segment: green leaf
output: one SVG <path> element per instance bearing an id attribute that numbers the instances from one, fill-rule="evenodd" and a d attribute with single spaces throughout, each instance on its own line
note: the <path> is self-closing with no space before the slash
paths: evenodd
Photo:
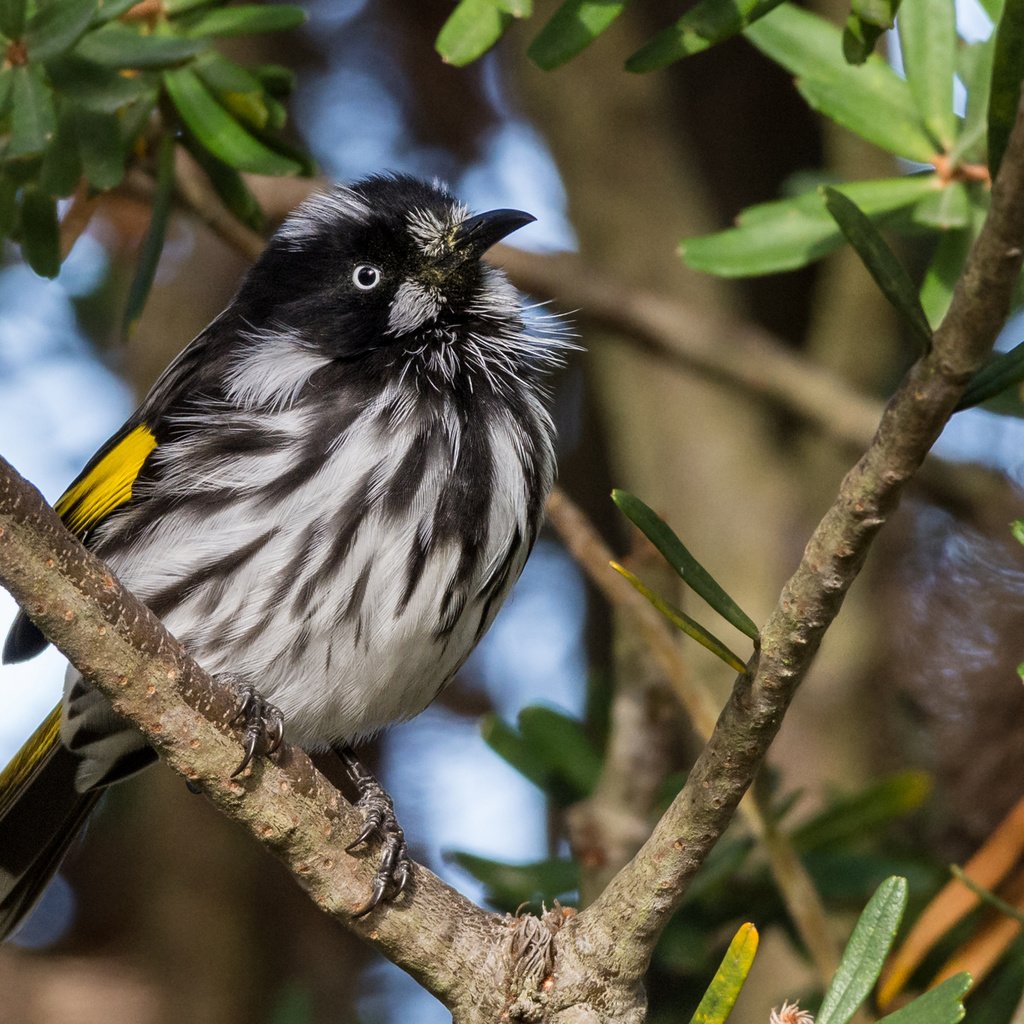
<path id="1" fill-rule="evenodd" d="M 734 670 L 741 673 L 746 671 L 746 666 L 726 645 L 695 620 L 688 616 L 677 607 L 659 596 L 649 588 L 637 577 L 618 563 L 612 562 L 611 567 L 622 576 L 676 627 L 696 641 Z"/>
<path id="2" fill-rule="evenodd" d="M 238 170 L 271 175 L 295 174 L 301 170 L 300 164 L 274 152 L 243 128 L 213 97 L 193 70 L 186 67 L 163 73 L 163 79 L 167 92 L 186 125 L 200 143 L 217 158 Z"/>
<path id="3" fill-rule="evenodd" d="M 83 36 L 74 51 L 76 56 L 99 65 L 120 69 L 142 69 L 171 67 L 185 63 L 208 45 L 205 40 L 163 35 L 147 35 L 120 23 L 113 22 Z"/>
<path id="4" fill-rule="evenodd" d="M 919 996 L 911 1002 L 892 1013 L 882 1017 L 878 1024 L 956 1024 L 964 1018 L 966 1012 L 962 1002 L 964 996 L 971 986 L 972 982 L 971 976 L 966 972 L 961 972 Z"/>
<path id="5" fill-rule="evenodd" d="M 840 964 L 826 993 L 817 1017 L 817 1024 L 847 1024 L 875 984 L 899 926 L 907 901 L 907 884 L 905 878 L 893 877 L 882 883 L 861 915 L 844 951 Z"/>
<path id="6" fill-rule="evenodd" d="M 302 7 L 281 3 L 264 4 L 244 4 L 218 8 L 176 19 L 175 25 L 191 37 L 221 37 L 248 34 L 285 32 L 296 28 L 305 22 L 306 14 Z"/>
<path id="7" fill-rule="evenodd" d="M 490 748 L 524 777 L 546 793 L 550 784 L 550 775 L 548 766 L 542 762 L 537 752 L 530 747 L 519 732 L 494 713 L 483 716 L 480 724 L 481 736 Z"/>
<path id="8" fill-rule="evenodd" d="M 674 25 L 658 34 L 626 61 L 626 69 L 633 72 L 648 72 L 660 69 L 684 58 L 703 51 L 738 34 L 745 28 L 777 7 L 781 0 L 700 0 L 697 4 L 688 10 Z"/>
<path id="9" fill-rule="evenodd" d="M 577 720 L 544 706 L 531 706 L 523 709 L 518 716 L 519 729 L 524 739 L 543 762 L 573 793 L 573 800 L 581 799 L 590 794 L 597 783 L 601 769 L 601 758 Z"/>
<path id="10" fill-rule="evenodd" d="M 922 124 L 908 86 L 880 56 L 872 55 L 861 66 L 851 66 L 842 58 L 840 32 L 824 19 L 789 5 L 783 5 L 745 30 L 746 37 L 764 53 L 796 76 L 798 89 L 811 106 L 871 142 L 899 156 L 926 163 L 934 156 L 935 148 Z"/>
<path id="11" fill-rule="evenodd" d="M 62 197 L 70 195 L 75 189 L 82 175 L 82 167 L 76 127 L 76 113 L 74 107 L 66 101 L 61 109 L 55 134 L 51 142 L 44 152 L 38 183 L 41 189 L 49 195 Z"/>
<path id="12" fill-rule="evenodd" d="M 984 160 L 988 125 L 988 110 L 995 46 L 995 32 L 985 41 L 964 46 L 960 49 L 958 59 L 958 73 L 967 94 L 967 105 L 965 121 L 950 153 L 950 159 L 954 164 L 964 160 Z"/>
<path id="13" fill-rule="evenodd" d="M 957 119 L 953 109 L 953 79 L 956 68 L 957 39 L 954 4 L 948 0 L 904 0 L 899 17 L 899 35 L 908 85 L 924 125 L 943 150 L 948 152 L 953 146 L 957 133 Z"/>
<path id="14" fill-rule="evenodd" d="M 126 154 L 122 143 L 120 122 L 116 114 L 99 112 L 76 106 L 76 126 L 82 170 L 90 185 L 101 192 L 116 187 L 124 178 Z"/>
<path id="15" fill-rule="evenodd" d="M 1008 351 L 995 356 L 973 376 L 955 409 L 959 411 L 978 405 L 995 397 L 1007 389 L 1024 381 L 1024 341 Z"/>
<path id="16" fill-rule="evenodd" d="M 192 67 L 221 104 L 240 121 L 257 129 L 263 129 L 268 125 L 269 114 L 262 85 L 257 78 L 244 68 L 211 50 L 197 57 Z"/>
<path id="17" fill-rule="evenodd" d="M 13 68 L 10 66 L 4 66 L 0 68 L 0 118 L 5 117 L 10 110 L 13 100 L 13 91 L 14 81 Z"/>
<path id="18" fill-rule="evenodd" d="M 0 175 L 0 240 L 9 237 L 16 226 L 18 214 L 17 198 L 18 194 L 18 185 L 13 179 L 5 175 Z"/>
<path id="19" fill-rule="evenodd" d="M 932 779 L 924 772 L 909 770 L 889 776 L 851 796 L 840 798 L 791 833 L 790 840 L 799 853 L 805 853 L 827 848 L 845 849 L 864 836 L 875 835 L 888 824 L 905 816 L 920 808 L 932 790 Z"/>
<path id="20" fill-rule="evenodd" d="M 56 132 L 56 116 L 52 93 L 41 67 L 35 64 L 29 64 L 12 68 L 13 84 L 12 89 L 13 105 L 11 135 L 5 157 L 10 158 L 37 154 L 44 150 Z"/>
<path id="21" fill-rule="evenodd" d="M 90 24 L 96 11 L 96 0 L 60 0 L 60 2 L 43 6 L 30 18 L 25 27 L 24 40 L 30 61 L 44 61 L 60 55 L 72 48 L 83 35 Z"/>
<path id="22" fill-rule="evenodd" d="M 725 955 L 692 1018 L 690 1024 L 724 1024 L 731 1012 L 753 964 L 759 940 L 757 929 L 750 923 L 744 923 L 732 940 Z"/>
<path id="23" fill-rule="evenodd" d="M 30 267 L 38 275 L 49 278 L 57 277 L 60 267 L 59 232 L 55 199 L 30 184 L 23 189 L 20 211 L 20 239 L 23 256 Z"/>
<path id="24" fill-rule="evenodd" d="M 908 322 L 926 347 L 931 345 L 931 330 L 919 300 L 917 290 L 906 271 L 872 222 L 854 202 L 837 190 L 827 186 L 823 190 L 825 205 L 887 299 Z"/>
<path id="25" fill-rule="evenodd" d="M 612 498 L 617 506 L 646 536 L 685 583 L 728 622 L 756 642 L 760 636 L 755 624 L 696 559 L 666 523 L 640 499 L 625 491 L 617 489 L 612 491 Z"/>
<path id="26" fill-rule="evenodd" d="M 1024 77 L 1024 3 L 1011 2 L 1006 5 L 996 30 L 993 64 L 988 113 L 988 144 L 989 166 L 992 178 L 996 177 L 1018 109 Z"/>
<path id="27" fill-rule="evenodd" d="M 14 40 L 20 38 L 24 30 L 27 8 L 27 0 L 0 0 L 0 33 L 8 40 Z"/>
<path id="28" fill-rule="evenodd" d="M 842 37 L 842 50 L 844 58 L 851 65 L 861 65 L 873 54 L 877 40 L 885 33 L 886 28 L 870 22 L 859 16 L 851 11 L 844 26 Z"/>
<path id="29" fill-rule="evenodd" d="M 184 142 L 189 151 L 203 169 L 218 195 L 234 216 L 254 230 L 261 232 L 265 229 L 265 218 L 261 207 L 239 173 L 214 157 L 191 137 L 186 136 Z"/>
<path id="30" fill-rule="evenodd" d="M 824 206 L 816 190 L 797 197 L 750 207 L 739 216 L 737 228 L 685 240 L 680 247 L 685 262 L 693 268 L 725 276 L 746 276 L 771 273 L 802 267 L 836 249 L 842 242 L 841 231 Z M 942 186 L 936 175 L 929 174 L 837 185 L 837 190 L 851 199 L 870 217 L 880 219 L 913 205 Z"/>
<path id="31" fill-rule="evenodd" d="M 52 84 L 58 92 L 73 98 L 76 104 L 98 112 L 115 113 L 151 93 L 155 99 L 155 80 L 153 74 L 143 72 L 129 76 L 122 75 L 115 69 L 84 60 L 74 53 L 48 62 L 46 67 Z"/>
<path id="32" fill-rule="evenodd" d="M 526 18 L 532 15 L 533 11 L 532 0 L 495 0 L 500 9 L 516 18 Z"/>
<path id="33" fill-rule="evenodd" d="M 285 66 L 274 64 L 254 66 L 248 70 L 257 78 L 267 93 L 276 98 L 287 98 L 293 93 L 296 82 L 295 72 Z"/>
<path id="34" fill-rule="evenodd" d="M 544 70 L 551 70 L 565 63 L 580 53 L 611 25 L 627 6 L 628 0 L 566 0 L 555 12 L 531 44 L 527 52 L 528 57 Z"/>
<path id="35" fill-rule="evenodd" d="M 915 223 L 945 232 L 949 230 L 969 226 L 971 219 L 971 210 L 967 187 L 962 181 L 951 180 L 941 190 L 925 198 L 913 207 L 912 218 Z"/>
<path id="36" fill-rule="evenodd" d="M 156 190 L 151 207 L 151 218 L 140 251 L 138 265 L 130 287 L 124 314 L 123 331 L 126 337 L 133 333 L 143 310 L 154 281 L 157 267 L 163 248 L 173 199 L 174 181 L 174 136 L 167 132 L 161 139 L 159 152 Z"/>
<path id="37" fill-rule="evenodd" d="M 1023 545 L 1024 545 L 1024 519 L 1016 519 L 1011 525 L 1011 530 L 1012 534 L 1017 541 Z"/>
<path id="38" fill-rule="evenodd" d="M 93 20 L 93 25 L 97 27 L 119 17 L 140 1 L 138 0 L 98 0 L 96 14 Z"/>
<path id="39" fill-rule="evenodd" d="M 498 41 L 512 20 L 512 15 L 505 11 L 496 0 L 461 0 L 441 29 L 435 43 L 435 48 L 445 62 L 457 66 L 467 65 L 478 58 Z"/>
<path id="40" fill-rule="evenodd" d="M 551 903 L 556 899 L 576 891 L 579 886 L 579 868 L 575 861 L 567 858 L 551 859 L 518 865 L 505 863 L 463 852 L 452 852 L 445 858 L 457 864 L 486 886 L 487 901 L 510 913 L 525 903 Z"/>

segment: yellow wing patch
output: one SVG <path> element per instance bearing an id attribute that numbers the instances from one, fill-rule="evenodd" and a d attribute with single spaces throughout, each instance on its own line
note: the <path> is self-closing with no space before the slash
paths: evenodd
<path id="1" fill-rule="evenodd" d="M 61 706 L 58 704 L 16 754 L 0 774 L 0 819 L 4 815 L 33 776 L 36 771 L 58 743 L 60 731 Z"/>
<path id="2" fill-rule="evenodd" d="M 99 522 L 110 512 L 131 499 L 133 485 L 147 458 L 157 445 L 156 439 L 147 426 L 141 425 L 127 434 L 91 466 L 70 486 L 54 507 L 69 530 L 78 535 L 82 535 Z"/>

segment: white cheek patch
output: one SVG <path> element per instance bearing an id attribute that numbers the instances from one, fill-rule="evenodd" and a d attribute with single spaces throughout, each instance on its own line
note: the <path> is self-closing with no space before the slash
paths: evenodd
<path id="1" fill-rule="evenodd" d="M 436 318 L 441 309 L 442 301 L 441 296 L 434 290 L 413 279 L 406 279 L 399 287 L 390 305 L 387 332 L 397 337 L 417 330 Z"/>

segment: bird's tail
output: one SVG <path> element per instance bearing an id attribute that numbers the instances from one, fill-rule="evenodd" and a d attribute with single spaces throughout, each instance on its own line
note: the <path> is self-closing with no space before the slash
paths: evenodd
<path id="1" fill-rule="evenodd" d="M 58 704 L 0 775 L 0 942 L 12 934 L 32 908 L 57 870 L 72 841 L 81 829 L 100 795 L 100 791 L 78 792 L 75 787 L 75 776 L 80 760 L 60 743 L 60 708 Z"/>

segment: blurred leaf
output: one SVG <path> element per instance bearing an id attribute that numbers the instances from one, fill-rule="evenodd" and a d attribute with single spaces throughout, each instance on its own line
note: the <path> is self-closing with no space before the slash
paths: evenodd
<path id="1" fill-rule="evenodd" d="M 912 215 L 914 222 L 944 232 L 954 228 L 964 228 L 970 223 L 971 213 L 967 187 L 962 181 L 952 180 L 936 193 L 925 198 L 914 207 Z"/>
<path id="2" fill-rule="evenodd" d="M 952 149 L 957 133 L 957 120 L 953 107 L 953 79 L 956 68 L 957 37 L 954 4 L 948 0 L 905 0 L 899 15 L 899 36 L 907 81 L 924 125 L 944 151 Z"/>
<path id="3" fill-rule="evenodd" d="M 76 128 L 83 172 L 88 182 L 96 189 L 102 191 L 116 187 L 124 177 L 126 156 L 121 139 L 120 123 L 116 114 L 99 112 L 80 107 L 76 110 Z"/>
<path id="4" fill-rule="evenodd" d="M 757 643 L 759 635 L 756 625 L 697 560 L 667 524 L 639 498 L 623 490 L 614 489 L 611 496 L 617 506 L 646 536 L 685 583 L 710 606 L 738 630 Z"/>
<path id="5" fill-rule="evenodd" d="M 564 782 L 573 794 L 572 799 L 582 799 L 591 793 L 596 785 L 601 771 L 602 760 L 587 736 L 580 722 L 551 708 L 536 705 L 523 708 L 518 717 L 519 730 L 524 739 L 554 775 Z"/>
<path id="6" fill-rule="evenodd" d="M 23 188 L 20 209 L 20 239 L 23 256 L 30 267 L 38 275 L 49 278 L 57 277 L 60 267 L 59 234 L 55 200 L 32 184 Z"/>
<path id="7" fill-rule="evenodd" d="M 262 85 L 257 78 L 244 68 L 212 50 L 197 57 L 193 64 L 193 69 L 222 105 L 240 121 L 258 129 L 267 127 L 269 116 Z"/>
<path id="8" fill-rule="evenodd" d="M 13 69 L 10 65 L 0 67 L 0 117 L 5 117 L 8 113 L 12 104 L 14 79 Z"/>
<path id="9" fill-rule="evenodd" d="M 877 1024 L 956 1024 L 964 1018 L 966 1012 L 961 1000 L 972 985 L 971 975 L 964 972 L 952 977 L 919 996 L 910 1003 L 881 1019 Z"/>
<path id="10" fill-rule="evenodd" d="M 237 171 L 217 159 L 190 137 L 186 137 L 184 141 L 186 147 L 203 169 L 218 195 L 235 217 L 256 231 L 263 231 L 266 225 L 262 208 Z"/>
<path id="11" fill-rule="evenodd" d="M 551 70 L 565 63 L 580 53 L 611 25 L 625 8 L 629 0 L 566 0 L 555 12 L 531 44 L 527 52 L 528 57 L 544 70 Z"/>
<path id="12" fill-rule="evenodd" d="M 897 874 L 908 878 L 916 890 L 929 891 L 942 882 L 942 877 L 932 864 L 920 859 L 859 849 L 855 852 L 841 848 L 809 852 L 801 857 L 814 884 L 827 906 L 851 907 L 863 904 L 885 879 Z"/>
<path id="13" fill-rule="evenodd" d="M 287 98 L 293 93 L 296 82 L 295 72 L 284 66 L 276 64 L 265 64 L 248 69 L 258 79 L 267 93 L 276 98 Z"/>
<path id="14" fill-rule="evenodd" d="M 871 142 L 899 156 L 927 163 L 934 154 L 935 148 L 922 124 L 908 86 L 880 56 L 872 55 L 860 66 L 851 66 L 842 58 L 840 31 L 820 17 L 786 4 L 746 29 L 746 37 L 764 53 L 796 76 L 798 89 L 811 106 Z"/>
<path id="15" fill-rule="evenodd" d="M 532 0 L 496 0 L 499 7 L 516 18 L 525 18 L 531 16 L 533 12 L 533 7 Z"/>
<path id="16" fill-rule="evenodd" d="M 1021 342 L 1008 351 L 995 356 L 973 376 L 956 407 L 956 411 L 967 409 L 987 401 L 1009 388 L 1024 381 L 1024 342 Z"/>
<path id="17" fill-rule="evenodd" d="M 853 795 L 838 799 L 790 834 L 790 840 L 798 852 L 803 853 L 824 848 L 843 848 L 866 836 L 875 834 L 888 824 L 920 808 L 932 790 L 932 779 L 924 772 L 909 770 L 889 776 Z"/>
<path id="18" fill-rule="evenodd" d="M 74 51 L 76 56 L 103 66 L 119 69 L 143 69 L 172 67 L 186 62 L 208 45 L 205 40 L 161 35 L 145 35 L 136 30 L 118 22 L 113 22 L 83 36 Z"/>
<path id="19" fill-rule="evenodd" d="M 173 199 L 174 181 L 174 157 L 175 143 L 173 134 L 165 133 L 161 139 L 158 160 L 156 189 L 151 205 L 150 221 L 140 251 L 137 265 L 126 302 L 123 324 L 123 332 L 126 338 L 133 333 L 143 310 L 154 280 L 160 256 L 163 249 Z"/>
<path id="20" fill-rule="evenodd" d="M 82 37 L 92 20 L 96 10 L 96 0 L 60 0 L 60 2 L 44 5 L 27 21 L 23 38 L 30 61 L 41 62 L 60 55 L 68 50 Z"/>
<path id="21" fill-rule="evenodd" d="M 872 222 L 851 199 L 827 185 L 823 190 L 825 205 L 889 302 L 908 322 L 926 347 L 931 345 L 931 330 L 919 300 L 917 290 L 906 271 Z"/>
<path id="22" fill-rule="evenodd" d="M 611 567 L 621 575 L 676 627 L 696 641 L 734 670 L 741 673 L 746 671 L 746 666 L 726 645 L 699 623 L 687 615 L 674 605 L 662 598 L 645 585 L 639 578 L 619 564 L 612 561 Z"/>
<path id="23" fill-rule="evenodd" d="M 691 1019 L 690 1024 L 724 1024 L 731 1012 L 753 964 L 759 939 L 756 927 L 750 923 L 744 923 L 732 940 L 716 973 Z"/>
<path id="24" fill-rule="evenodd" d="M 850 64 L 863 64 L 871 54 L 878 39 L 885 31 L 893 27 L 896 14 L 900 6 L 900 0 L 852 0 L 851 11 L 843 31 L 842 42 L 844 58 Z"/>
<path id="25" fill-rule="evenodd" d="M 73 97 L 75 104 L 100 112 L 113 113 L 140 99 L 147 93 L 155 93 L 153 74 L 141 73 L 128 76 L 120 74 L 116 69 L 100 65 L 83 59 L 76 54 L 70 54 L 47 62 L 47 71 L 56 91 Z"/>
<path id="26" fill-rule="evenodd" d="M 27 0 L 0 0 L 0 32 L 8 40 L 14 40 L 20 38 L 23 33 L 27 9 Z"/>
<path id="27" fill-rule="evenodd" d="M 995 909 L 1001 914 L 1024 926 L 1024 911 L 1003 900 L 990 890 L 979 884 L 968 875 L 958 865 L 954 864 L 949 867 L 955 878 L 964 885 L 982 901 Z"/>
<path id="28" fill-rule="evenodd" d="M 685 905 L 694 903 L 706 898 L 714 898 L 715 890 L 730 883 L 735 878 L 755 847 L 754 840 L 749 837 L 733 838 L 727 835 L 714 847 L 688 888 L 684 900 Z"/>
<path id="29" fill-rule="evenodd" d="M 633 72 L 648 72 L 660 69 L 683 58 L 703 51 L 738 34 L 745 28 L 777 7 L 781 0 L 701 0 L 691 8 L 671 27 L 661 32 L 626 61 L 626 69 Z"/>
<path id="30" fill-rule="evenodd" d="M 163 7 L 169 17 L 174 18 L 199 7 L 208 6 L 216 0 L 163 0 Z"/>
<path id="31" fill-rule="evenodd" d="M 1024 519 L 1016 519 L 1011 525 L 1011 530 L 1012 534 L 1017 541 L 1023 545 L 1024 545 Z"/>
<path id="32" fill-rule="evenodd" d="M 52 94 L 42 69 L 39 65 L 29 64 L 12 68 L 13 84 L 12 88 L 13 104 L 11 135 L 5 157 L 10 158 L 42 153 L 56 132 L 56 116 Z"/>
<path id="33" fill-rule="evenodd" d="M 61 109 L 55 134 L 50 144 L 45 150 L 39 174 L 38 184 L 43 191 L 52 196 L 64 197 L 70 195 L 75 189 L 82 175 L 82 166 L 75 120 L 75 111 L 71 103 L 65 102 Z"/>
<path id="34" fill-rule="evenodd" d="M 461 851 L 447 854 L 445 859 L 457 864 L 486 886 L 487 901 L 511 913 L 525 903 L 550 903 L 559 897 L 575 892 L 579 885 L 579 868 L 575 861 L 567 858 L 551 859 L 519 865 L 500 862 Z"/>
<path id="35" fill-rule="evenodd" d="M 737 227 L 713 234 L 687 239 L 680 246 L 682 257 L 691 268 L 725 276 L 750 276 L 800 268 L 832 251 L 843 242 L 841 232 L 815 190 L 795 198 L 760 204 L 747 209 L 740 214 Z M 941 187 L 938 176 L 929 174 L 837 185 L 836 190 L 851 199 L 871 218 L 880 218 L 913 205 Z"/>
<path id="36" fill-rule="evenodd" d="M 0 174 L 0 240 L 9 237 L 15 228 L 18 213 L 17 198 L 18 187 L 16 182 L 8 176 Z"/>
<path id="37" fill-rule="evenodd" d="M 98 26 L 104 24 L 125 13 L 140 0 L 98 0 L 97 7 L 97 12 L 93 20 L 93 25 Z"/>
<path id="38" fill-rule="evenodd" d="M 958 72 L 967 94 L 967 104 L 965 121 L 950 153 L 950 158 L 954 163 L 963 160 L 983 160 L 985 156 L 988 121 L 988 110 L 995 46 L 995 32 L 986 40 L 961 47 L 958 58 Z"/>
<path id="39" fill-rule="evenodd" d="M 497 0 L 460 0 L 458 5 L 443 25 L 435 42 L 435 48 L 445 62 L 457 66 L 463 66 L 477 59 L 497 42 L 513 18 Z"/>
<path id="40" fill-rule="evenodd" d="M 193 70 L 186 67 L 164 73 L 163 78 L 167 92 L 186 125 L 200 143 L 219 159 L 238 170 L 273 175 L 298 173 L 301 169 L 299 164 L 274 152 L 243 128 L 213 97 Z"/>
<path id="41" fill-rule="evenodd" d="M 285 32 L 297 28 L 306 21 L 306 13 L 302 7 L 283 3 L 243 4 L 217 8 L 177 19 L 174 24 L 191 37 L 218 37 L 248 34 Z"/>
<path id="42" fill-rule="evenodd" d="M 907 901 L 907 884 L 905 878 L 893 877 L 882 883 L 861 915 L 844 951 L 840 964 L 826 993 L 817 1017 L 817 1024 L 847 1024 L 875 984 L 899 926 Z"/>
<path id="43" fill-rule="evenodd" d="M 1004 7 L 1004 0 L 978 0 L 979 4 L 988 16 L 994 26 L 998 24 Z"/>
<path id="44" fill-rule="evenodd" d="M 996 177 L 1016 115 L 1021 94 L 1021 86 L 1024 79 L 1024 3 L 1010 2 L 1005 7 L 996 29 L 993 64 L 988 113 L 988 150 L 989 166 L 992 178 Z"/>
<path id="45" fill-rule="evenodd" d="M 531 748 L 519 732 L 510 726 L 496 714 L 489 714 L 482 717 L 480 725 L 481 736 L 490 748 L 524 777 L 546 793 L 551 782 L 549 768 L 542 760 L 537 751 Z"/>

